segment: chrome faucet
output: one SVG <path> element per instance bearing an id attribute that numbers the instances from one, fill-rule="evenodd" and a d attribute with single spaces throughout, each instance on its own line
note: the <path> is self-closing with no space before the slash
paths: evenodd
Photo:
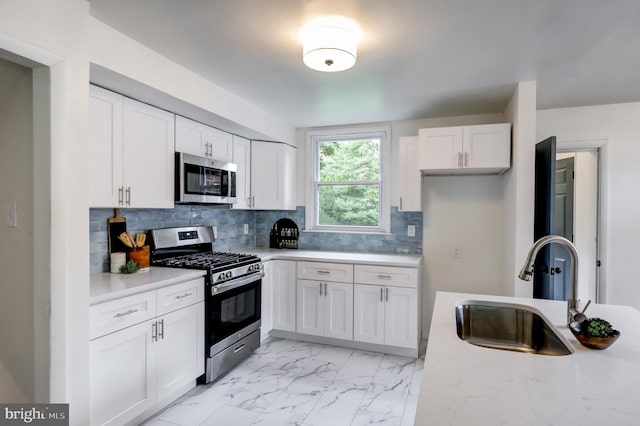
<path id="1" fill-rule="evenodd" d="M 571 282 L 570 295 L 567 302 L 567 325 L 575 321 L 581 321 L 587 318 L 584 314 L 591 301 L 589 300 L 582 311 L 579 311 L 579 301 L 577 298 L 578 272 L 578 256 L 577 251 L 573 243 L 564 237 L 556 235 L 548 235 L 540 238 L 530 248 L 524 265 L 519 275 L 519 278 L 526 281 L 532 281 L 533 275 L 534 261 L 539 251 L 545 246 L 552 243 L 557 243 L 567 248 L 570 255 L 571 263 Z"/>

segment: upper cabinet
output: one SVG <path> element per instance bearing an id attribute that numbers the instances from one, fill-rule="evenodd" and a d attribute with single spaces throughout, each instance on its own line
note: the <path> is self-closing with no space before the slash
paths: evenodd
<path id="1" fill-rule="evenodd" d="M 233 160 L 238 166 L 238 171 L 236 183 L 237 197 L 238 202 L 232 207 L 242 209 L 275 210 L 295 210 L 296 148 L 283 143 L 260 141 L 248 141 L 244 138 L 234 137 L 234 145 Z"/>
<path id="2" fill-rule="evenodd" d="M 495 174 L 503 172 L 510 167 L 510 153 L 511 143 L 509 123 L 498 124 L 435 128 L 419 129 L 420 148 L 419 161 L 419 168 L 427 174 Z"/>
<path id="3" fill-rule="evenodd" d="M 231 134 L 222 131 L 195 121 L 176 115 L 175 118 L 175 150 L 194 155 L 207 157 L 222 161 L 228 162 L 232 161 L 233 147 L 233 138 Z"/>
<path id="4" fill-rule="evenodd" d="M 419 137 L 414 136 L 410 137 L 399 137 L 399 144 L 399 211 L 421 211 L 421 183 L 422 175 L 419 166 Z"/>
<path id="5" fill-rule="evenodd" d="M 174 204 L 173 182 L 174 176 L 174 114 L 162 110 L 95 86 L 90 86 L 90 105 L 89 166 L 90 173 L 89 186 L 89 207 L 173 208 Z"/>

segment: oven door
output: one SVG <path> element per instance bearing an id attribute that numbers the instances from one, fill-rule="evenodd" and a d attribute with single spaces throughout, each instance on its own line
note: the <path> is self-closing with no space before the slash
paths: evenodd
<path id="1" fill-rule="evenodd" d="M 233 280 L 223 284 L 210 287 L 210 292 L 207 298 L 206 322 L 207 343 L 210 357 L 234 342 L 237 337 L 245 337 L 235 335 L 253 325 L 257 330 L 261 316 L 261 279 L 264 275 L 263 271 Z"/>

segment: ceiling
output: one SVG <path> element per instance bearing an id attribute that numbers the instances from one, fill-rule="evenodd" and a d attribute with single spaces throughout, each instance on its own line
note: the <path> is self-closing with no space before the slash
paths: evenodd
<path id="1" fill-rule="evenodd" d="M 640 1 L 636 0 L 336 0 L 330 1 L 274 0 L 90 0 L 90 13 L 98 19 L 296 127 L 307 127 L 502 112 L 519 81 L 537 80 L 538 109 L 640 101 Z M 359 21 L 365 35 L 358 49 L 358 61 L 352 69 L 338 73 L 323 73 L 306 68 L 302 62 L 298 30 L 308 19 L 325 14 L 340 14 Z"/>

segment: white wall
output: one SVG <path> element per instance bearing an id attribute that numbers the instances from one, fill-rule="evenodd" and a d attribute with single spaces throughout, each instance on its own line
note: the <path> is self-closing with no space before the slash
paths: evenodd
<path id="1" fill-rule="evenodd" d="M 21 397 L 29 401 L 34 401 L 34 326 L 33 219 L 33 191 L 32 78 L 30 69 L 9 63 L 0 63 L 0 78 L 5 76 L 8 67 L 20 72 L 22 76 L 18 81 L 11 79 L 10 83 L 14 84 L 10 89 L 1 81 L 2 87 L 10 90 L 0 103 L 0 207 L 3 214 L 6 204 L 15 203 L 17 207 L 17 227 L 6 227 L 4 221 L 0 227 L 0 270 L 2 274 L 0 281 L 0 342 L 0 364 L 4 364 L 22 393 L 2 402 L 21 402 Z"/>
<path id="2" fill-rule="evenodd" d="M 70 403 L 71 424 L 88 424 L 88 290 L 89 262 L 88 211 L 86 179 L 78 178 L 86 175 L 86 140 L 89 70 L 87 17 L 89 4 L 84 0 L 60 0 L 52 3 L 35 0 L 3 0 L 0 18 L 0 48 L 30 60 L 34 70 L 34 202 L 34 227 L 38 244 L 34 251 L 35 311 L 35 340 L 51 351 L 44 367 L 37 360 L 35 368 L 50 371 L 49 389 L 42 391 L 36 374 L 36 399 Z M 42 334 L 49 324 L 42 327 L 38 321 L 50 319 L 51 337 Z"/>
<path id="3" fill-rule="evenodd" d="M 640 179 L 640 168 L 637 163 L 640 156 L 640 102 L 586 107 L 543 110 L 537 112 L 537 131 L 538 139 L 555 134 L 559 145 L 581 141 L 607 141 L 602 150 L 606 154 L 601 157 L 602 175 L 606 195 L 601 206 L 601 212 L 604 220 L 601 253 L 603 264 L 601 272 L 601 283 L 606 289 L 604 300 L 607 303 L 629 305 L 640 309 L 640 287 L 636 283 L 635 259 L 640 258 L 640 246 L 638 242 L 640 235 L 640 197 L 637 196 Z"/>

